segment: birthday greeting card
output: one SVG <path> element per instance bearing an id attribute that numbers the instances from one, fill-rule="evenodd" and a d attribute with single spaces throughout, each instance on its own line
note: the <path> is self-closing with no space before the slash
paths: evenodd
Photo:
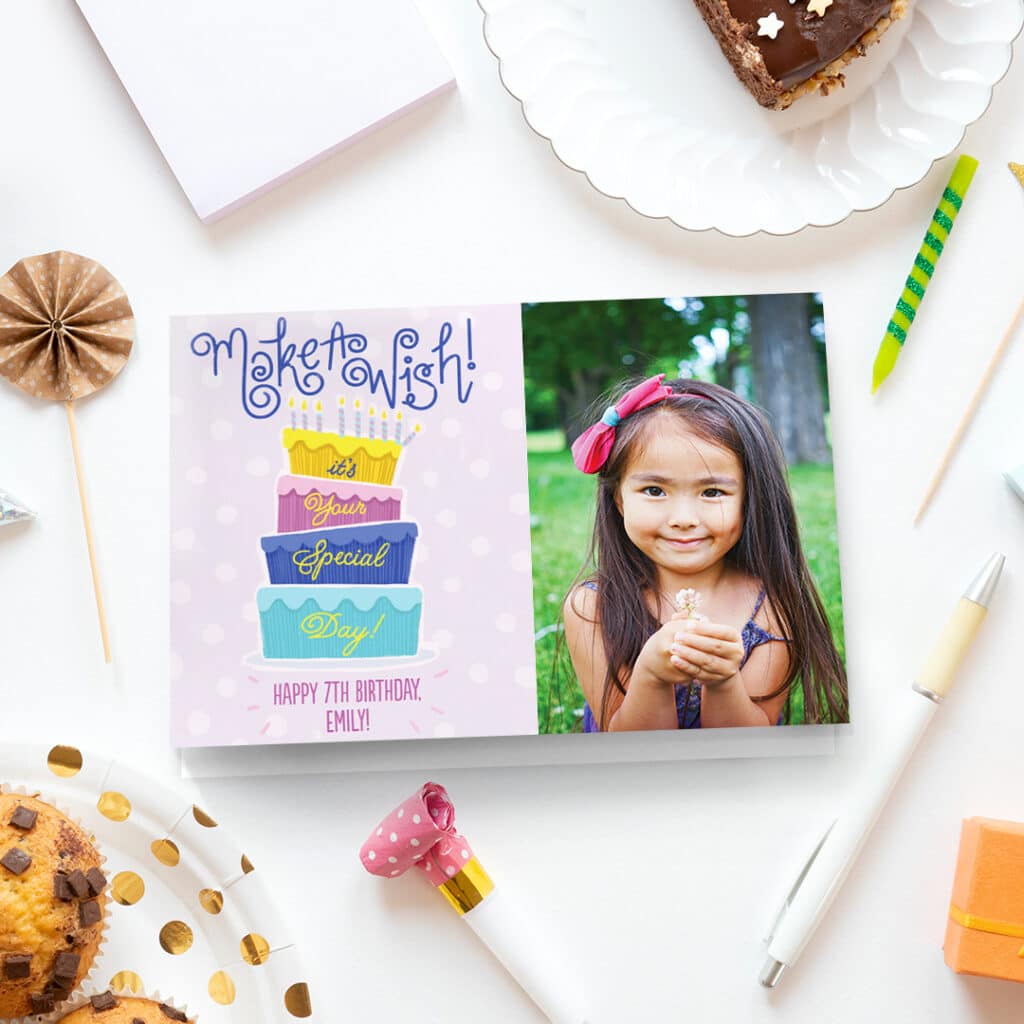
<path id="1" fill-rule="evenodd" d="M 794 294 L 179 317 L 171 323 L 171 665 L 173 741 L 179 746 L 396 740 L 615 731 L 620 728 L 691 729 L 735 725 L 794 725 L 848 720 L 822 304 L 815 294 Z M 639 691 L 651 704 L 633 725 L 619 711 L 636 667 L 675 687 Z M 687 621 L 672 657 L 648 641 L 673 614 Z M 718 700 L 723 680 L 746 691 L 750 705 L 734 723 L 735 704 Z M 736 636 L 724 657 L 705 648 L 723 634 Z M 586 655 L 600 643 L 608 663 Z"/>
<path id="2" fill-rule="evenodd" d="M 263 742 L 411 739 L 461 735 L 523 734 L 537 732 L 520 310 L 518 305 L 463 309 L 412 309 L 175 318 L 172 322 L 171 643 L 174 742 L 181 746 Z"/>

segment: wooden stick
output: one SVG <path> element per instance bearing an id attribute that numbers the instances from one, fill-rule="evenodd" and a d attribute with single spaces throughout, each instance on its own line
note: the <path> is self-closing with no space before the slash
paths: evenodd
<path id="1" fill-rule="evenodd" d="M 971 421 L 997 367 L 1015 332 L 1024 312 L 1024 299 L 1022 299 L 1010 323 L 991 358 L 947 447 L 940 463 L 932 478 L 922 501 L 913 519 L 914 526 L 918 523 L 938 488 L 951 461 L 954 453 L 968 426 Z"/>
<path id="2" fill-rule="evenodd" d="M 73 408 L 73 402 L 67 400 L 65 404 L 72 446 L 87 546 L 92 575 L 105 661 L 109 664 L 112 660 L 108 632 L 94 546 L 84 478 L 81 465 L 76 424 Z"/>

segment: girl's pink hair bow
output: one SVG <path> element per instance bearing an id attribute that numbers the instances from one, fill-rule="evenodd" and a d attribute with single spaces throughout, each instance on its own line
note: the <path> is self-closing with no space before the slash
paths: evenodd
<path id="1" fill-rule="evenodd" d="M 672 394 L 672 389 L 662 384 L 665 374 L 658 374 L 637 385 L 629 391 L 614 405 L 607 408 L 599 421 L 585 430 L 572 445 L 572 455 L 576 467 L 589 475 L 598 472 L 607 461 L 615 441 L 616 429 L 620 422 L 632 413 L 665 400 Z"/>

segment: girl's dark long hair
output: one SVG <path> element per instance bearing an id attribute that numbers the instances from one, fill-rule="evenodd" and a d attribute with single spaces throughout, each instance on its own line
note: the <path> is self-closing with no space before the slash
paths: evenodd
<path id="1" fill-rule="evenodd" d="M 658 593 L 656 565 L 629 540 L 616 501 L 623 476 L 657 417 L 678 416 L 696 436 L 734 453 L 743 468 L 745 497 L 741 538 L 726 557 L 727 562 L 761 581 L 773 619 L 772 629 L 788 639 L 790 670 L 784 682 L 773 692 L 752 699 L 759 703 L 800 686 L 806 722 L 847 722 L 848 701 L 845 669 L 834 642 L 827 617 L 803 553 L 783 453 L 763 412 L 722 386 L 689 379 L 666 382 L 674 393 L 662 402 L 628 416 L 617 428 L 614 446 L 598 477 L 595 522 L 587 560 L 569 592 L 569 601 L 582 581 L 596 583 L 596 608 L 608 667 L 600 708 L 593 709 L 603 731 L 607 728 L 611 695 L 626 692 L 622 681 L 628 678 L 646 641 L 662 625 L 649 608 L 649 597 Z"/>

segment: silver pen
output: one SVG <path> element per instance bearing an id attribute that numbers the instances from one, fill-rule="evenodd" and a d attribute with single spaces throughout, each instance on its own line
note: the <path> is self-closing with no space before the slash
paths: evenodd
<path id="1" fill-rule="evenodd" d="M 773 988 L 787 968 L 794 964 L 844 881 L 926 727 L 952 685 L 957 670 L 984 619 L 1004 563 L 1004 555 L 994 553 L 960 599 L 929 658 L 912 685 L 901 692 L 894 703 L 896 741 L 886 744 L 869 768 L 862 783 L 857 786 L 842 815 L 832 821 L 796 879 L 779 912 L 767 940 L 767 957 L 758 979 L 763 986 Z"/>

